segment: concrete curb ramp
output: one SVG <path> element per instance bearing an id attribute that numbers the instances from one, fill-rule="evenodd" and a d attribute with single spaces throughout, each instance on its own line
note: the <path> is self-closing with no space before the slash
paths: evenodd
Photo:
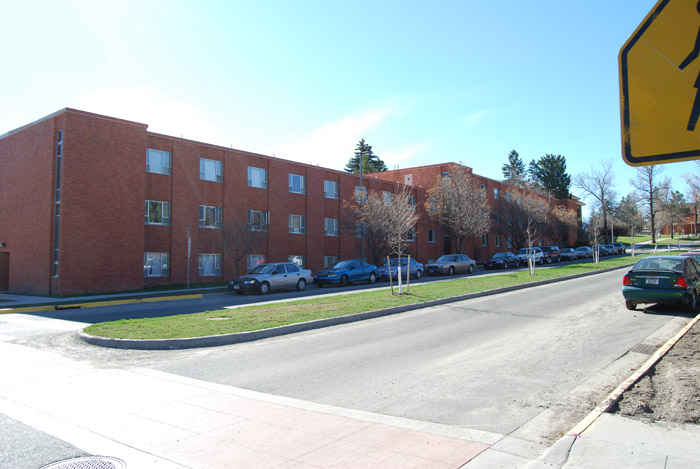
<path id="1" fill-rule="evenodd" d="M 612 271 L 629 268 L 629 265 L 617 267 L 579 274 L 571 276 L 545 280 L 509 287 L 436 300 L 426 302 L 332 318 L 324 319 L 254 331 L 202 337 L 169 339 L 121 339 L 96 336 L 79 331 L 78 335 L 83 341 L 95 345 L 111 348 L 146 350 L 161 350 L 184 349 L 221 346 L 247 342 L 349 323 L 386 316 L 476 298 L 483 297 L 545 285 Z"/>

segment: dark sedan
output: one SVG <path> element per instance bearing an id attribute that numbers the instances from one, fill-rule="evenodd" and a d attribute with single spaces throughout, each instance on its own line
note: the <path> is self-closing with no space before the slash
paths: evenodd
<path id="1" fill-rule="evenodd" d="M 334 284 L 344 286 L 352 283 L 363 281 L 371 284 L 375 283 L 377 267 L 362 260 L 344 260 L 337 263 L 331 267 L 317 272 L 314 276 L 314 282 L 320 287 Z"/>
<path id="2" fill-rule="evenodd" d="M 474 273 L 476 262 L 467 256 L 462 254 L 441 255 L 435 262 L 430 263 L 425 266 L 426 271 L 429 275 L 440 274 L 454 275 L 456 273 Z"/>
<path id="3" fill-rule="evenodd" d="M 622 293 L 625 299 L 627 309 L 634 310 L 638 304 L 652 303 L 675 304 L 686 305 L 693 314 L 697 313 L 698 308 L 697 303 L 700 292 L 700 264 L 690 256 L 652 256 L 639 260 L 623 278 Z"/>
<path id="4" fill-rule="evenodd" d="M 485 269 L 506 269 L 510 266 L 515 267 L 519 267 L 519 258 L 514 254 L 510 252 L 500 252 L 495 254 L 483 264 Z"/>

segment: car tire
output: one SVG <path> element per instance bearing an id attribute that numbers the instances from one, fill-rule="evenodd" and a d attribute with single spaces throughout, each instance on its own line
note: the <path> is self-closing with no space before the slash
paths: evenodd
<path id="1" fill-rule="evenodd" d="M 317 284 L 318 288 L 323 288 L 324 284 L 319 283 Z"/>
<path id="2" fill-rule="evenodd" d="M 348 283 L 348 279 L 347 275 L 342 275 L 340 281 L 341 286 L 343 287 L 347 287 L 349 282 Z"/>
<path id="3" fill-rule="evenodd" d="M 450 266 L 448 270 L 448 275 L 450 276 L 454 275 L 455 271 L 454 267 L 452 266 Z"/>
<path id="4" fill-rule="evenodd" d="M 299 291 L 303 291 L 306 287 L 306 283 L 305 279 L 299 279 L 299 280 L 296 285 L 296 290 Z"/>
<path id="5" fill-rule="evenodd" d="M 420 279 L 422 275 L 422 274 L 421 270 L 417 270 L 415 274 L 415 279 Z"/>
<path id="6" fill-rule="evenodd" d="M 371 272 L 368 279 L 368 283 L 370 284 L 374 284 L 376 281 L 376 274 L 373 272 Z"/>
<path id="7" fill-rule="evenodd" d="M 632 311 L 636 310 L 636 303 L 632 302 L 633 301 L 626 300 L 625 304 L 627 309 Z"/>
<path id="8" fill-rule="evenodd" d="M 262 282 L 259 288 L 260 294 L 265 295 L 270 292 L 270 287 L 269 283 L 266 282 Z"/>
<path id="9" fill-rule="evenodd" d="M 696 292 L 693 292 L 690 302 L 688 306 L 689 311 L 693 314 L 697 314 L 698 310 L 697 300 L 697 296 Z"/>
<path id="10" fill-rule="evenodd" d="M 469 270 L 468 268 L 468 273 L 470 274 L 474 272 L 475 268 L 474 265 L 470 265 Z"/>
<path id="11" fill-rule="evenodd" d="M 547 264 L 551 264 L 553 262 L 551 258 L 547 258 L 546 261 Z"/>
<path id="12" fill-rule="evenodd" d="M 241 290 L 237 290 L 234 292 L 238 295 L 243 295 L 244 293 L 245 292 Z"/>
<path id="13" fill-rule="evenodd" d="M 545 262 L 543 257 L 541 257 L 539 263 L 540 265 L 544 265 Z"/>

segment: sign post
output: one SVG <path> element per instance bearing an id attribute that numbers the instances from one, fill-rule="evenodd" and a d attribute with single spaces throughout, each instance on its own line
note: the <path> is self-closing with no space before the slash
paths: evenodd
<path id="1" fill-rule="evenodd" d="M 190 263 L 191 247 L 191 243 L 190 228 L 191 227 L 187 226 L 187 288 L 189 291 L 190 285 Z"/>
<path id="2" fill-rule="evenodd" d="M 700 3 L 696 0 L 660 0 L 621 49 L 619 55 L 623 160 L 629 165 L 640 166 L 700 159 Z"/>

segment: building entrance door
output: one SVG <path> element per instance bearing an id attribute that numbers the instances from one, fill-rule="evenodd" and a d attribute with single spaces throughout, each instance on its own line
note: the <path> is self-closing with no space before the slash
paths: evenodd
<path id="1" fill-rule="evenodd" d="M 9 252 L 0 252 L 0 292 L 5 291 L 9 291 Z"/>

